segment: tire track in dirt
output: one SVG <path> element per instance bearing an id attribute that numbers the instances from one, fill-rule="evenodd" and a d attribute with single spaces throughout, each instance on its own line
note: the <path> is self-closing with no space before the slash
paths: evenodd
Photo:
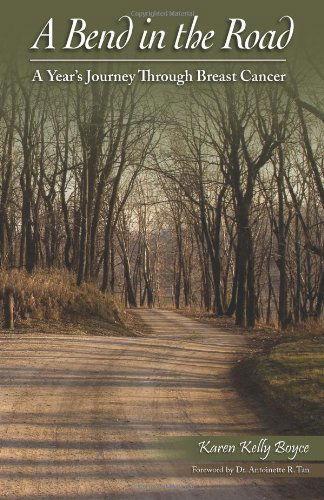
<path id="1" fill-rule="evenodd" d="M 236 391 L 230 374 L 232 366 L 246 349 L 245 341 L 242 335 L 219 330 L 169 311 L 141 310 L 135 313 L 150 327 L 151 332 L 142 337 L 92 337 L 0 335 L 0 498 L 63 499 L 67 498 L 86 499 L 116 498 L 137 500 L 162 499 L 204 499 L 277 500 L 285 498 L 317 498 L 305 494 L 300 483 L 285 481 L 192 476 L 190 464 L 183 465 L 162 460 L 155 447 L 153 440 L 169 436 L 201 434 L 209 435 L 250 434 L 266 432 L 263 424 Z"/>

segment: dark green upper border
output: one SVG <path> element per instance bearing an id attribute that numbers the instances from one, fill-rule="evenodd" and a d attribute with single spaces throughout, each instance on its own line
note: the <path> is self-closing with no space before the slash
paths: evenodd
<path id="1" fill-rule="evenodd" d="M 260 0 L 246 1 L 231 0 L 221 1 L 201 0 L 197 1 L 162 1 L 156 2 L 140 0 L 111 2 L 107 0 L 58 0 L 54 3 L 50 0 L 2 0 L 0 24 L 1 52 L 0 56 L 2 61 L 6 59 L 16 60 L 23 65 L 32 57 L 40 58 L 45 57 L 51 58 L 72 57 L 77 58 L 94 57 L 111 58 L 115 57 L 132 58 L 212 58 L 231 57 L 235 58 L 280 57 L 294 59 L 298 57 L 301 61 L 311 56 L 319 60 L 323 47 L 323 24 L 324 4 L 318 0 L 311 0 L 304 2 L 289 0 L 266 2 Z M 66 38 L 69 28 L 69 18 L 74 17 L 81 17 L 86 20 L 88 29 L 113 29 L 118 27 L 117 20 L 121 15 L 130 15 L 132 11 L 149 11 L 167 11 L 194 11 L 199 17 L 199 28 L 206 30 L 215 29 L 216 35 L 214 47 L 206 51 L 198 50 L 181 52 L 170 49 L 177 27 L 183 22 L 188 23 L 191 18 L 169 16 L 155 17 L 151 25 L 156 29 L 167 30 L 169 46 L 161 51 L 153 50 L 145 53 L 136 49 L 136 42 L 145 27 L 144 19 L 133 16 L 136 29 L 129 46 L 121 51 L 94 50 L 54 51 L 33 51 L 29 49 L 42 27 L 50 17 L 54 17 L 56 46 L 60 47 Z M 250 31 L 257 29 L 266 31 L 278 27 L 278 19 L 285 15 L 293 16 L 295 23 L 295 31 L 293 39 L 288 48 L 281 51 L 236 50 L 228 51 L 220 50 L 228 29 L 228 17 L 241 17 L 246 20 Z"/>

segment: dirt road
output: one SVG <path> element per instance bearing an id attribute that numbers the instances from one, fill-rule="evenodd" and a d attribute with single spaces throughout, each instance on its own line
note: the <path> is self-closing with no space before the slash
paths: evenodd
<path id="1" fill-rule="evenodd" d="M 5 335 L 0 336 L 0 494 L 1 498 L 56 498 L 99 499 L 104 498 L 145 499 L 279 499 L 288 497 L 283 481 L 242 480 L 182 474 L 173 463 L 164 464 L 156 456 L 150 443 L 152 438 L 176 435 L 210 434 L 257 433 L 265 430 L 251 409 L 241 400 L 232 384 L 229 372 L 233 363 L 246 348 L 243 336 L 219 331 L 171 312 L 142 310 L 138 313 L 151 327 L 154 333 L 140 338 Z"/>

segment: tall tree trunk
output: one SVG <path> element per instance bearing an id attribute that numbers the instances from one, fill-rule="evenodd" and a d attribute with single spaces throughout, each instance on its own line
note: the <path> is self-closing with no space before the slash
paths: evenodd
<path id="1" fill-rule="evenodd" d="M 301 319 L 301 261 L 300 238 L 299 221 L 298 214 L 295 217 L 295 243 L 296 277 L 295 293 L 294 302 L 294 319 L 295 323 L 299 323 Z"/>
<path id="2" fill-rule="evenodd" d="M 86 256 L 88 236 L 88 176 L 89 175 L 86 161 L 84 161 L 82 180 L 82 186 L 81 209 L 81 227 L 79 245 L 79 255 L 78 264 L 77 281 L 77 285 L 80 286 L 84 282 L 86 278 L 85 274 L 86 270 Z"/>
<path id="3" fill-rule="evenodd" d="M 281 327 L 285 329 L 287 325 L 287 286 L 286 263 L 286 228 L 284 216 L 284 163 L 282 147 L 279 144 L 278 150 L 279 166 L 279 170 L 277 178 L 278 200 L 278 232 L 277 236 L 278 242 L 278 263 L 277 263 L 279 270 L 279 322 Z"/>
<path id="4" fill-rule="evenodd" d="M 247 268 L 249 259 L 250 243 L 248 208 L 245 204 L 238 208 L 237 218 L 238 222 L 238 240 L 237 244 L 238 250 L 237 284 L 236 322 L 236 325 L 241 326 L 245 326 L 246 322 L 247 302 L 247 275 L 248 271 Z"/>

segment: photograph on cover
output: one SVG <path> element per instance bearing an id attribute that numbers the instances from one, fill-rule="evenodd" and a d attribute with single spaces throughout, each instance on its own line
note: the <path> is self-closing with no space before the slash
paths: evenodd
<path id="1" fill-rule="evenodd" d="M 2 6 L 0 34 L 0 497 L 14 499 L 232 499 L 245 500 L 322 499 L 324 483 L 324 229 L 324 108 L 323 11 L 318 2 L 221 2 L 122 1 L 112 5 L 102 0 L 57 2 L 33 0 L 22 4 L 15 0 Z"/>

